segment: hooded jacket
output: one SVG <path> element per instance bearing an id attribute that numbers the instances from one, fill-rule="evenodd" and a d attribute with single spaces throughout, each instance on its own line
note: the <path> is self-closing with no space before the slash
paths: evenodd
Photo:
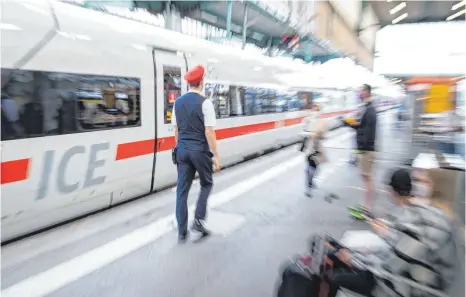
<path id="1" fill-rule="evenodd" d="M 360 124 L 356 127 L 355 126 L 356 131 L 357 145 L 358 150 L 365 151 L 375 151 L 376 125 L 377 127 L 377 113 L 371 101 L 366 104 L 360 120 Z"/>

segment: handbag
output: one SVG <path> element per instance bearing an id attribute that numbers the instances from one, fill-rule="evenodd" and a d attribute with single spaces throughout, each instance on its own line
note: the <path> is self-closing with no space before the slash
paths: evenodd
<path id="1" fill-rule="evenodd" d="M 174 165 L 178 165 L 177 164 L 176 156 L 177 150 L 179 148 L 175 147 L 172 149 L 172 155 L 171 153 L 172 159 L 172 161 Z"/>

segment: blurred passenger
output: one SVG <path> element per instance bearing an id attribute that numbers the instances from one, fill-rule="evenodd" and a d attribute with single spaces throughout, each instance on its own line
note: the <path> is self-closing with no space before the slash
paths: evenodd
<path id="1" fill-rule="evenodd" d="M 391 195 L 400 210 L 394 217 L 394 221 L 389 225 L 377 219 L 372 225 L 375 232 L 388 243 L 389 249 L 382 252 L 365 254 L 355 254 L 345 249 L 335 250 L 328 255 L 334 262 L 334 270 L 330 278 L 330 288 L 329 297 L 335 297 L 340 287 L 343 287 L 363 295 L 380 297 L 393 295 L 383 289 L 385 285 L 398 296 L 408 297 L 417 296 L 432 296 L 403 282 L 384 282 L 374 278 L 371 272 L 357 265 L 357 260 L 376 269 L 380 267 L 397 276 L 406 277 L 420 285 L 442 291 L 446 290 L 453 280 L 457 258 L 457 247 L 453 227 L 448 213 L 435 198 L 431 199 L 420 199 L 411 196 L 412 185 L 410 174 L 406 169 L 398 169 L 392 175 L 389 183 L 391 190 Z"/>
<path id="2" fill-rule="evenodd" d="M 402 102 L 398 105 L 397 118 L 397 122 L 396 126 L 401 129 L 402 123 L 405 119 L 406 108 L 404 104 Z"/>
<path id="3" fill-rule="evenodd" d="M 320 112 L 320 107 L 316 104 L 312 105 L 311 113 L 304 121 L 304 130 L 302 133 L 305 137 L 302 148 L 302 150 L 305 154 L 306 158 L 306 169 L 307 185 L 305 193 L 307 196 L 311 196 L 311 190 L 314 186 L 314 178 L 319 165 L 326 161 L 326 157 L 323 150 L 322 141 L 325 135 L 327 128 L 325 119 L 319 118 Z"/>
<path id="4" fill-rule="evenodd" d="M 19 123 L 20 116 L 19 113 L 19 109 L 17 104 L 10 96 L 5 93 L 1 93 L 1 101 L 2 123 L 2 139 L 10 139 L 18 137 L 21 133 L 21 129 Z"/>
<path id="5" fill-rule="evenodd" d="M 347 124 L 356 130 L 358 157 L 358 163 L 361 173 L 363 179 L 364 187 L 366 191 L 365 195 L 364 206 L 351 207 L 351 215 L 357 218 L 361 217 L 362 212 L 363 213 L 371 214 L 375 192 L 373 181 L 373 171 L 375 144 L 377 121 L 377 113 L 372 103 L 371 85 L 363 85 L 359 95 L 361 100 L 364 104 L 361 119 Z"/>

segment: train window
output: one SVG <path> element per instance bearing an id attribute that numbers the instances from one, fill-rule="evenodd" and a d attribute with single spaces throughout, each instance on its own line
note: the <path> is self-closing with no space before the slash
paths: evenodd
<path id="1" fill-rule="evenodd" d="M 66 134 L 112 128 L 117 128 L 140 125 L 140 80 L 135 78 L 89 75 L 12 69 L 1 68 L 2 86 L 1 94 L 2 108 L 2 140 L 7 140 L 42 136 Z"/>
<path id="2" fill-rule="evenodd" d="M 163 65 L 164 81 L 164 116 L 165 124 L 171 123 L 173 106 L 176 100 L 181 94 L 181 68 L 174 66 L 167 66 Z"/>
<path id="3" fill-rule="evenodd" d="M 259 92 L 259 96 L 261 104 L 261 113 L 273 113 L 277 112 L 277 94 L 276 90 L 270 89 L 260 89 Z"/>
<path id="4" fill-rule="evenodd" d="M 206 83 L 205 86 L 205 90 L 206 98 L 212 100 L 215 110 L 217 118 L 222 118 L 229 117 L 231 113 L 230 86 L 226 84 L 222 84 Z"/>
<path id="5" fill-rule="evenodd" d="M 257 97 L 257 90 L 254 88 L 245 88 L 245 109 L 244 114 L 247 115 L 253 115 L 257 114 L 260 109 L 260 102 L 258 98 Z"/>
<path id="6" fill-rule="evenodd" d="M 230 116 L 240 116 L 244 115 L 245 107 L 245 90 L 243 87 L 237 86 L 230 86 Z"/>

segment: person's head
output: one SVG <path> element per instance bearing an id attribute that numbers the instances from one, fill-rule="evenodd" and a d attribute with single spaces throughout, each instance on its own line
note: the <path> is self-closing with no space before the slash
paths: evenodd
<path id="1" fill-rule="evenodd" d="M 204 76 L 205 70 L 203 66 L 199 65 L 197 65 L 186 73 L 184 77 L 191 89 L 201 92 L 203 90 L 204 86 Z"/>
<path id="2" fill-rule="evenodd" d="M 390 180 L 389 185 L 391 189 L 391 194 L 394 199 L 396 204 L 401 205 L 405 204 L 411 196 L 412 184 L 410 173 L 407 169 L 397 169 L 392 173 Z"/>
<path id="3" fill-rule="evenodd" d="M 371 100 L 371 95 L 372 97 L 371 90 L 371 86 L 367 84 L 364 84 L 361 88 L 359 94 L 359 98 L 360 98 L 362 102 L 367 102 Z"/>

